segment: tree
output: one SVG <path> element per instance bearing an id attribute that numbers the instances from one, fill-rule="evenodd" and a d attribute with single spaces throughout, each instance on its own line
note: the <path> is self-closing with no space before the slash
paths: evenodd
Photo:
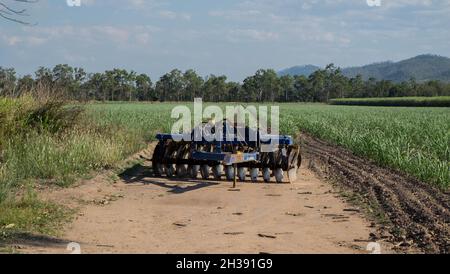
<path id="1" fill-rule="evenodd" d="M 12 96 L 12 97 L 16 96 L 15 92 L 16 86 L 16 73 L 14 69 L 12 68 L 4 68 L 0 67 L 0 96 Z"/>
<path id="2" fill-rule="evenodd" d="M 132 71 L 128 73 L 128 72 L 124 70 L 124 81 L 122 84 L 122 85 L 124 92 L 128 94 L 128 100 L 131 101 L 133 100 L 136 89 L 134 85 L 134 84 L 136 81 L 136 72 Z"/>
<path id="3" fill-rule="evenodd" d="M 35 86 L 35 82 L 31 75 L 25 75 L 18 80 L 17 85 L 18 96 L 22 95 L 23 94 L 31 92 L 34 88 Z"/>
<path id="4" fill-rule="evenodd" d="M 36 92 L 44 92 L 48 94 L 49 93 L 53 91 L 53 75 L 52 71 L 48 68 L 43 67 L 39 67 L 37 71 L 35 73 L 35 80 Z"/>
<path id="5" fill-rule="evenodd" d="M 278 76 L 274 70 L 270 69 L 268 70 L 260 69 L 253 76 L 247 77 L 244 81 L 243 92 L 247 94 L 243 97 L 245 101 L 256 101 L 261 102 L 268 101 L 272 102 L 278 99 L 279 94 L 281 89 Z"/>
<path id="6" fill-rule="evenodd" d="M 155 100 L 155 97 L 152 91 L 153 91 L 152 86 L 152 82 L 149 76 L 145 74 L 140 74 L 136 76 L 136 92 L 137 100 L 142 101 L 151 100 Z"/>
<path id="7" fill-rule="evenodd" d="M 318 70 L 309 76 L 308 80 L 312 95 L 312 101 L 317 102 L 324 102 L 327 100 L 326 89 L 326 70 Z"/>
<path id="8" fill-rule="evenodd" d="M 243 82 L 242 90 L 242 94 L 239 99 L 245 102 L 257 101 L 259 97 L 259 91 L 258 82 L 255 76 L 251 76 L 246 78 Z"/>
<path id="9" fill-rule="evenodd" d="M 357 97 L 361 97 L 365 89 L 364 81 L 363 80 L 362 75 L 358 74 L 355 78 L 351 78 L 349 82 L 349 86 L 350 86 L 345 97 L 353 97 L 353 98 Z"/>
<path id="10" fill-rule="evenodd" d="M 193 101 L 195 97 L 201 96 L 201 90 L 204 83 L 204 80 L 193 70 L 191 69 L 186 71 L 183 75 L 183 101 Z"/>
<path id="11" fill-rule="evenodd" d="M 52 77 L 53 87 L 55 88 L 67 98 L 68 98 L 74 81 L 73 75 L 74 73 L 74 69 L 70 66 L 66 64 L 59 64 L 54 67 L 52 71 Z"/>
<path id="12" fill-rule="evenodd" d="M 84 85 L 84 88 L 86 92 L 86 97 L 92 100 L 102 100 L 106 101 L 107 100 L 106 79 L 106 75 L 101 73 L 93 73 L 95 74 L 90 74 L 87 81 Z"/>
<path id="13" fill-rule="evenodd" d="M 348 78 L 343 75 L 341 69 L 334 66 L 334 64 L 330 64 L 326 69 L 327 73 L 327 97 L 326 101 L 327 101 L 331 98 L 343 98 L 345 93 L 350 89 L 349 84 L 350 82 Z"/>
<path id="14" fill-rule="evenodd" d="M 227 93 L 226 91 L 227 96 L 223 99 L 226 101 L 231 102 L 235 101 L 234 102 L 242 101 L 241 97 L 240 99 L 241 93 L 241 86 L 239 83 L 235 82 L 228 82 L 227 84 L 226 82 L 226 87 Z"/>
<path id="15" fill-rule="evenodd" d="M 382 81 L 378 81 L 375 86 L 376 94 L 371 96 L 376 97 L 394 97 L 401 96 L 398 92 L 398 90 L 392 88 L 393 84 L 391 81 L 385 80 L 380 80 Z"/>
<path id="16" fill-rule="evenodd" d="M 310 102 L 314 101 L 314 96 L 312 93 L 311 85 L 308 78 L 307 78 L 303 75 L 298 75 L 294 77 L 294 94 L 290 101 L 295 101 Z"/>
<path id="17" fill-rule="evenodd" d="M 280 97 L 278 100 L 286 102 L 293 101 L 294 99 L 294 95 L 295 91 L 294 86 L 294 78 L 290 75 L 286 75 L 281 77 L 280 77 L 279 81 L 281 90 L 282 92 Z"/>
<path id="18" fill-rule="evenodd" d="M 262 91 L 262 96 L 261 101 L 268 101 L 273 102 L 277 99 L 278 99 L 280 92 L 281 89 L 279 79 L 276 72 L 272 69 L 267 69 L 269 70 L 264 70 L 260 71 L 261 75 L 257 78 L 261 81 L 260 86 L 260 87 Z"/>
<path id="19" fill-rule="evenodd" d="M 39 1 L 37 0 L 11 0 L 7 2 L 5 1 L 0 1 L 0 17 L 9 21 L 10 21 L 26 25 L 27 25 L 31 24 L 19 18 L 22 18 L 27 16 L 29 15 L 25 12 L 28 10 L 24 9 L 16 9 L 11 7 L 12 3 L 10 2 L 23 3 L 35 3 Z"/>
<path id="20" fill-rule="evenodd" d="M 210 75 L 205 82 L 203 86 L 203 98 L 205 101 L 214 102 L 218 102 L 223 101 L 228 97 L 227 94 L 228 88 L 227 90 L 226 76 L 220 76 Z"/>
<path id="21" fill-rule="evenodd" d="M 12 68 L 0 68 L 0 96 L 16 97 L 28 92 L 36 96 L 62 96 L 66 99 L 83 101 L 87 100 L 120 101 L 147 100 L 158 101 L 191 101 L 196 97 L 202 97 L 204 101 L 215 102 L 294 102 L 298 101 L 307 102 L 327 102 L 330 98 L 359 97 L 365 98 L 376 97 L 422 96 L 450 96 L 450 83 L 433 80 L 425 82 L 417 82 L 413 79 L 399 83 L 386 80 L 378 80 L 374 78 L 364 81 L 361 75 L 349 79 L 343 75 L 340 69 L 331 64 L 324 69 L 318 70 L 308 77 L 302 76 L 285 76 L 279 77 L 274 70 L 259 69 L 254 75 L 248 77 L 241 83 L 228 81 L 226 76 L 211 75 L 204 79 L 193 70 L 188 70 L 183 73 L 179 70 L 175 69 L 161 77 L 154 87 L 152 81 L 148 75 L 120 69 L 109 70 L 102 73 L 88 73 L 82 68 L 74 68 L 66 64 L 59 64 L 52 69 L 44 67 L 39 67 L 34 76 L 28 75 L 21 77 L 16 77 L 16 71 Z"/>
<path id="22" fill-rule="evenodd" d="M 183 79 L 181 71 L 177 69 L 173 69 L 170 73 L 167 73 L 160 78 L 156 85 L 156 90 L 159 96 L 158 96 L 160 101 L 180 101 L 182 96 L 183 83 Z"/>
<path id="23" fill-rule="evenodd" d="M 83 68 L 74 68 L 73 75 L 73 81 L 70 92 L 72 97 L 79 100 L 87 100 L 88 96 L 87 92 L 84 87 L 87 78 L 87 74 Z"/>
<path id="24" fill-rule="evenodd" d="M 107 84 L 111 89 L 111 95 L 112 101 L 125 100 L 132 101 L 135 89 L 134 85 L 136 76 L 136 73 L 133 71 L 129 72 L 124 69 L 114 69 L 114 70 L 106 72 L 107 76 L 106 81 L 107 79 Z"/>

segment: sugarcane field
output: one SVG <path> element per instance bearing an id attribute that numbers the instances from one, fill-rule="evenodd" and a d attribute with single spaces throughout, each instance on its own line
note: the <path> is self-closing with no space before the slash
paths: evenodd
<path id="1" fill-rule="evenodd" d="M 121 1 L 0 1 L 0 236 L 0 254 L 158 254 L 175 255 L 167 265 L 174 270 L 273 270 L 281 264 L 274 254 L 388 254 L 448 254 L 450 249 L 450 75 L 449 28 L 442 28 L 434 35 L 435 26 L 450 26 L 450 20 L 444 11 L 450 11 L 447 1 L 390 2 L 386 1 L 217 1 L 216 5 L 209 1 Z M 216 261 L 203 256 L 208 255 L 229 255 Z"/>

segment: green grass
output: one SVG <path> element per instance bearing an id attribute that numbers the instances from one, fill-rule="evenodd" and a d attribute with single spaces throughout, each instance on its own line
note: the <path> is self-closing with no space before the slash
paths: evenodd
<path id="1" fill-rule="evenodd" d="M 71 211 L 65 208 L 55 204 L 41 201 L 36 195 L 34 191 L 30 189 L 20 199 L 4 201 L 1 205 L 0 224 L 0 249 L 2 246 L 2 242 L 11 240 L 25 233 L 51 235 L 57 236 L 59 234 L 59 230 L 60 225 L 69 219 L 71 215 Z M 3 248 L 8 248 L 4 244 Z"/>
<path id="2" fill-rule="evenodd" d="M 42 106 L 26 98 L 17 100 L 1 99 L 5 102 L 16 104 L 15 111 L 10 111 L 0 103 L 0 113 L 5 113 L 9 116 L 3 116 L 3 124 L 10 123 L 10 126 L 0 129 L 0 133 L 3 137 L 0 146 L 0 202 L 6 199 L 8 189 L 15 187 L 20 187 L 22 182 L 30 179 L 34 179 L 44 184 L 49 183 L 63 186 L 68 185 L 75 179 L 91 171 L 112 167 L 121 160 L 143 147 L 145 143 L 139 134 L 130 129 L 112 122 L 107 125 L 99 122 L 98 124 L 87 114 L 82 115 L 75 120 L 67 118 L 72 116 L 59 113 L 55 115 L 58 119 L 40 118 L 36 119 L 39 123 L 30 123 L 30 117 L 34 117 L 37 111 L 41 112 Z M 68 125 L 57 130 L 53 130 L 60 116 Z M 53 112 L 65 112 L 66 107 L 58 107 Z"/>
<path id="3" fill-rule="evenodd" d="M 46 101 L 37 101 L 29 97 L 16 99 L 0 98 L 0 233 L 13 229 L 13 231 L 46 232 L 41 228 L 48 228 L 58 219 L 60 207 L 52 204 L 40 202 L 39 198 L 23 200 L 23 191 L 25 187 L 33 189 L 37 184 L 51 184 L 61 186 L 68 186 L 76 180 L 95 170 L 115 167 L 122 160 L 145 146 L 144 140 L 140 134 L 132 130 L 113 123 L 107 125 L 95 122 L 89 114 L 82 114 L 79 107 L 67 106 L 60 102 Z M 11 228 L 7 227 L 12 224 Z"/>
<path id="4" fill-rule="evenodd" d="M 338 99 L 330 100 L 330 104 L 335 105 L 348 105 L 371 106 L 393 106 L 416 107 L 450 107 L 450 96 L 442 96 L 438 97 L 395 97 L 389 98 L 352 98 Z"/>
<path id="5" fill-rule="evenodd" d="M 281 130 L 293 134 L 301 130 L 308 132 L 315 136 L 346 148 L 358 155 L 372 159 L 380 165 L 397 169 L 414 176 L 419 179 L 446 189 L 450 186 L 450 108 L 414 108 L 368 107 L 323 106 L 303 106 L 287 105 L 283 107 L 281 121 Z"/>

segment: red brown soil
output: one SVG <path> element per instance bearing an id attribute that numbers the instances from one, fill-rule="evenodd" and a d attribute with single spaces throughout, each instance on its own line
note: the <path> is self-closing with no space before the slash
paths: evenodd
<path id="1" fill-rule="evenodd" d="M 69 189 L 47 191 L 42 195 L 47 199 L 61 203 L 79 210 L 76 219 L 66 226 L 60 238 L 34 238 L 18 241 L 15 246 L 25 253 L 68 253 L 66 245 L 70 242 L 80 243 L 82 253 L 348 253 L 370 253 L 367 249 L 368 242 L 374 242 L 374 235 L 378 233 L 376 226 L 364 217 L 361 209 L 353 206 L 343 200 L 330 184 L 316 176 L 308 167 L 308 158 L 299 173 L 299 179 L 293 184 L 240 183 L 237 191 L 230 191 L 231 183 L 224 181 L 202 181 L 170 180 L 152 177 L 150 161 L 154 144 L 137 156 L 144 161 L 123 173 L 113 182 L 106 176 L 100 176 Z M 383 253 L 395 253 L 391 244 L 381 239 L 377 239 Z"/>
<path id="2" fill-rule="evenodd" d="M 409 252 L 449 253 L 449 195 L 429 185 L 395 171 L 378 166 L 345 150 L 304 134 L 302 141 L 304 162 L 299 172 L 299 179 L 292 184 L 247 183 L 238 185 L 238 191 L 230 191 L 231 183 L 226 181 L 174 180 L 153 177 L 150 161 L 155 144 L 135 156 L 142 161 L 123 173 L 112 182 L 110 174 L 104 174 L 68 189 L 45 190 L 42 194 L 45 198 L 78 210 L 76 219 L 66 226 L 60 238 L 31 237 L 17 241 L 15 247 L 26 253 L 68 253 L 66 245 L 70 242 L 80 243 L 82 253 L 370 253 L 366 249 L 369 242 L 379 242 L 382 253 Z M 358 198 L 351 203 L 347 202 L 349 196 Z M 385 218 L 384 224 L 379 225 L 381 216 Z M 368 216 L 366 212 L 372 212 L 377 218 Z"/>
<path id="3" fill-rule="evenodd" d="M 355 155 L 341 148 L 334 146 L 305 134 L 303 138 L 303 154 L 317 164 L 315 169 L 316 173 L 322 173 L 323 177 L 329 177 L 339 186 L 352 193 L 359 194 L 365 203 L 369 204 L 387 218 L 390 223 L 388 229 L 393 236 L 391 240 L 399 243 L 403 246 L 416 245 L 425 252 L 432 253 L 448 253 L 450 246 L 450 195 L 428 184 L 387 168 L 382 168 L 371 162 Z"/>

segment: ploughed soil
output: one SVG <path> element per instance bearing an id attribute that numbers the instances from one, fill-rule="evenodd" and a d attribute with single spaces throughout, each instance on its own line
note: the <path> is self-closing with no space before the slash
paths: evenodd
<path id="1" fill-rule="evenodd" d="M 303 164 L 299 172 L 297 181 L 292 184 L 238 183 L 237 189 L 231 189 L 231 182 L 156 178 L 152 174 L 150 161 L 155 144 L 135 156 L 136 164 L 117 176 L 111 173 L 103 174 L 69 189 L 46 189 L 40 194 L 46 199 L 60 203 L 77 210 L 76 218 L 65 227 L 60 238 L 27 236 L 17 240 L 13 245 L 20 253 L 69 253 L 68 244 L 72 242 L 79 244 L 82 253 L 365 253 L 378 252 L 385 253 L 448 252 L 449 236 L 449 196 L 423 183 L 375 165 L 346 151 L 305 135 L 303 139 Z"/>
<path id="2" fill-rule="evenodd" d="M 356 156 L 348 151 L 307 135 L 303 135 L 303 152 L 306 158 L 313 159 L 315 165 L 309 166 L 322 178 L 326 177 L 337 185 L 344 191 L 351 193 L 356 200 L 370 206 L 369 210 L 386 224 L 384 229 L 389 231 L 391 235 L 390 240 L 403 246 L 416 246 L 426 253 L 449 253 L 450 243 L 450 195 L 425 183 L 393 170 L 382 168 L 367 160 Z"/>

